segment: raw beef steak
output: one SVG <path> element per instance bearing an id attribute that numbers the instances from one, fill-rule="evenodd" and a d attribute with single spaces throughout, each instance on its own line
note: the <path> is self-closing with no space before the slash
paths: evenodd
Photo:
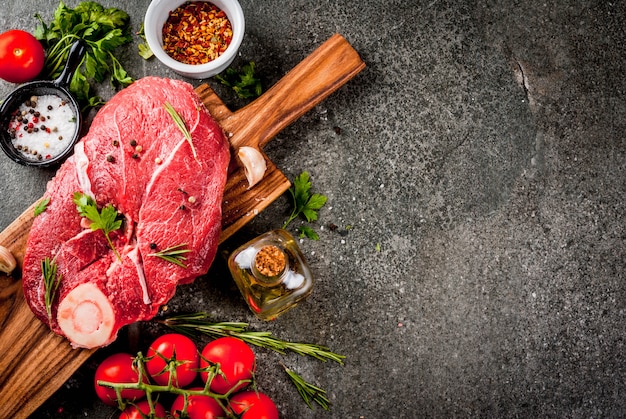
<path id="1" fill-rule="evenodd" d="M 25 296 L 34 314 L 57 333 L 66 336 L 75 347 L 91 348 L 106 345 L 115 339 L 120 328 L 133 322 L 152 318 L 161 306 L 172 298 L 178 284 L 188 283 L 208 271 L 216 253 L 221 227 L 222 199 L 230 156 L 228 143 L 220 126 L 214 121 L 189 84 L 174 80 L 149 77 L 139 80 L 117 94 L 98 112 L 87 135 L 76 145 L 74 155 L 63 164 L 48 185 L 44 197 L 50 199 L 46 210 L 35 218 L 29 237 L 23 267 L 23 284 Z M 112 204 L 122 221 L 121 227 L 109 233 L 110 244 L 102 229 L 91 229 L 89 219 L 81 216 L 74 201 L 77 192 L 93 199 L 99 211 Z M 57 269 L 57 278 L 61 278 L 48 313 L 46 303 L 46 287 L 43 280 L 42 263 L 47 257 Z M 183 259 L 167 260 L 156 255 L 174 248 L 184 250 Z M 187 139 L 165 104 L 172 107 L 188 128 L 192 140 Z"/>

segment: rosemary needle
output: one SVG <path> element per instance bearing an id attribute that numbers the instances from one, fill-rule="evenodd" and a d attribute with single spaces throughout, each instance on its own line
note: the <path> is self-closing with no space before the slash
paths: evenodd
<path id="1" fill-rule="evenodd" d="M 313 409 L 311 401 L 315 402 L 325 410 L 330 410 L 330 401 L 326 396 L 326 392 L 325 390 L 306 381 L 299 375 L 281 363 L 281 365 L 295 386 L 298 392 L 309 407 L 309 408 Z"/>
<path id="2" fill-rule="evenodd" d="M 344 355 L 337 354 L 333 352 L 327 347 L 315 344 L 293 342 L 287 341 L 274 337 L 271 332 L 260 332 L 247 330 L 249 324 L 241 322 L 222 322 L 214 323 L 210 322 L 208 314 L 204 312 L 200 312 L 167 318 L 162 323 L 174 330 L 184 334 L 191 335 L 199 333 L 214 337 L 231 336 L 238 338 L 250 344 L 260 347 L 266 348 L 282 354 L 287 351 L 291 351 L 301 355 L 310 356 L 322 361 L 331 360 L 343 365 Z"/>
<path id="3" fill-rule="evenodd" d="M 62 276 L 61 274 L 57 275 L 57 266 L 55 262 L 47 257 L 42 261 L 41 265 L 45 294 L 44 298 L 46 311 L 49 319 L 52 317 L 52 306 L 58 287 L 59 287 Z"/>
<path id="4" fill-rule="evenodd" d="M 184 243 L 177 245 L 173 246 L 158 252 L 148 254 L 147 256 L 158 257 L 162 258 L 162 259 L 175 264 L 183 268 L 186 268 L 186 266 L 183 262 L 187 258 L 183 255 L 192 251 L 184 247 L 188 244 Z"/>

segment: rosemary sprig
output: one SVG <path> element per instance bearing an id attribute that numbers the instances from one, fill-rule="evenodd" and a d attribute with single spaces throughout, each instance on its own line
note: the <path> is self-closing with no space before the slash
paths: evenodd
<path id="1" fill-rule="evenodd" d="M 302 377 L 281 363 L 281 365 L 295 386 L 298 392 L 311 410 L 313 407 L 311 401 L 315 402 L 325 410 L 330 410 L 330 402 L 326 395 L 326 391 L 323 389 L 305 381 Z"/>
<path id="2" fill-rule="evenodd" d="M 197 154 L 195 148 L 193 144 L 191 135 L 185 122 L 177 111 L 173 107 L 169 102 L 165 102 L 164 106 L 167 111 L 170 115 L 179 129 L 183 134 L 190 146 L 195 160 L 197 160 Z"/>
<path id="3" fill-rule="evenodd" d="M 46 310 L 49 320 L 52 316 L 52 304 L 53 302 L 62 277 L 62 274 L 57 275 L 57 266 L 55 262 L 47 257 L 41 262 L 42 276 L 43 276 L 45 295 L 44 297 Z"/>
<path id="4" fill-rule="evenodd" d="M 162 321 L 162 323 L 174 330 L 184 334 L 193 335 L 199 333 L 214 337 L 231 336 L 238 338 L 247 343 L 260 347 L 267 348 L 282 354 L 289 350 L 303 356 L 310 356 L 319 360 L 324 361 L 331 360 L 343 365 L 344 355 L 337 354 L 333 352 L 327 347 L 315 344 L 293 342 L 282 340 L 273 336 L 271 332 L 260 332 L 247 330 L 249 326 L 247 323 L 239 322 L 226 322 L 210 323 L 208 314 L 204 312 L 195 313 L 171 317 Z"/>
<path id="5" fill-rule="evenodd" d="M 183 262 L 187 258 L 183 255 L 192 251 L 186 248 L 187 244 L 183 242 L 183 244 L 176 245 L 157 252 L 148 254 L 147 256 L 155 257 L 159 257 L 167 261 L 177 265 L 183 268 L 186 268 L 186 266 Z"/>

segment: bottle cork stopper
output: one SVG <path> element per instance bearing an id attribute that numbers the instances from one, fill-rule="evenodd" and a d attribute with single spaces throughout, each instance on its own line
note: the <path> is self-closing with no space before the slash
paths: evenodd
<path id="1" fill-rule="evenodd" d="M 283 251 L 275 245 L 269 245 L 261 248 L 257 253 L 254 260 L 255 267 L 259 273 L 267 277 L 274 277 L 280 275 L 284 270 L 286 266 L 286 257 Z"/>

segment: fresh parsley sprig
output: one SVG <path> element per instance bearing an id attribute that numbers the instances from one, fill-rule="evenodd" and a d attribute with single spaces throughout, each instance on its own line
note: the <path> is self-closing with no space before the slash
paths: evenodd
<path id="1" fill-rule="evenodd" d="M 51 319 L 52 315 L 52 305 L 62 278 L 62 274 L 57 274 L 57 266 L 54 260 L 51 261 L 47 256 L 41 263 L 42 274 L 44 285 L 44 301 L 48 319 Z"/>
<path id="2" fill-rule="evenodd" d="M 150 253 L 146 256 L 153 257 L 158 257 L 162 259 L 177 265 L 183 268 L 187 268 L 184 262 L 186 259 L 185 254 L 191 252 L 191 249 L 186 248 L 187 244 L 183 242 L 183 244 L 176 245 L 154 253 Z"/>
<path id="3" fill-rule="evenodd" d="M 118 211 L 109 203 L 98 212 L 97 204 L 93 198 L 80 192 L 76 192 L 73 196 L 73 201 L 76 205 L 77 210 L 81 216 L 86 218 L 91 221 L 90 227 L 92 231 L 102 230 L 110 247 L 120 261 L 121 257 L 113 244 L 109 235 L 112 232 L 120 229 L 122 222 L 118 217 Z"/>
<path id="4" fill-rule="evenodd" d="M 222 84 L 232 89 L 239 98 L 254 98 L 260 96 L 262 93 L 262 85 L 260 79 L 255 76 L 255 62 L 250 62 L 238 70 L 230 67 L 222 74 L 216 75 L 215 78 Z"/>
<path id="5" fill-rule="evenodd" d="M 90 82 L 102 83 L 108 76 L 112 85 L 124 87 L 134 82 L 114 54 L 117 48 L 132 41 L 132 35 L 130 29 L 130 17 L 126 12 L 116 8 L 105 8 L 95 1 L 83 1 L 74 8 L 69 8 L 61 0 L 51 22 L 47 25 L 39 14 L 34 15 L 40 22 L 34 32 L 35 37 L 40 40 L 46 51 L 46 57 L 43 75 L 49 78 L 56 78 L 61 72 L 73 43 L 79 39 L 83 40 L 87 48 L 87 52 L 80 67 L 74 74 L 69 88 L 77 97 L 82 107 L 94 107 L 104 103 L 103 99 L 94 93 Z"/>
<path id="6" fill-rule="evenodd" d="M 309 223 L 318 220 L 318 210 L 322 208 L 327 201 L 327 196 L 317 193 L 311 194 L 311 184 L 309 172 L 304 171 L 294 179 L 293 186 L 289 188 L 293 203 L 293 209 L 291 214 L 282 227 L 284 229 L 294 220 L 300 215 L 303 215 Z M 314 240 L 318 240 L 319 236 L 310 226 L 301 226 L 298 228 L 301 238 L 305 236 Z"/>

